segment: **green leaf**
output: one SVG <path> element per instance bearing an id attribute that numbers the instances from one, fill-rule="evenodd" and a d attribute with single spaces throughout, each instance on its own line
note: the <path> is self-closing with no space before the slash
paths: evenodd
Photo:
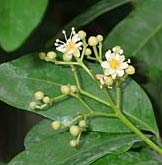
<path id="1" fill-rule="evenodd" d="M 161 91 L 162 87 L 162 63 L 161 52 L 162 34 L 161 36 L 162 30 L 162 14 L 161 16 L 162 1 L 158 0 L 157 1 L 153 0 L 148 0 L 146 1 L 142 1 L 129 16 L 118 24 L 105 40 L 104 44 L 104 48 L 106 49 L 115 45 L 121 45 L 124 49 L 127 56 L 135 58 L 137 61 L 137 74 L 139 81 L 144 81 L 143 84 L 149 94 L 154 102 L 154 106 L 156 107 L 157 116 L 161 118 L 158 112 L 159 109 L 162 113 L 161 108 L 160 100 L 162 99 L 161 92 L 156 91 Z M 158 120 L 161 121 L 161 119 Z"/>
<path id="2" fill-rule="evenodd" d="M 152 151 L 150 149 L 144 148 L 144 149 L 137 151 L 130 151 L 123 153 L 119 155 L 109 155 L 102 158 L 91 164 L 94 165 L 102 165 L 106 164 L 113 165 L 123 165 L 127 164 L 136 165 L 158 165 L 162 164 L 162 159 Z"/>
<path id="3" fill-rule="evenodd" d="M 20 47 L 38 24 L 41 20 L 43 16 L 47 6 L 48 2 L 48 0 L 41 0 L 37 1 L 27 0 L 22 0 L 24 1 L 19 0 L 13 1 L 15 0 L 5 0 L 7 1 L 0 0 L 0 18 L 1 22 L 0 27 L 0 44 L 3 49 L 9 52 L 9 51 L 13 51 Z"/>
<path id="4" fill-rule="evenodd" d="M 86 107 L 82 105 L 79 101 L 71 97 L 65 99 L 60 102 L 55 104 L 48 109 L 40 111 L 34 110 L 30 110 L 29 103 L 32 101 L 34 92 L 40 90 L 44 91 L 48 95 L 52 97 L 60 95 L 60 84 L 75 84 L 74 77 L 71 72 L 71 70 L 67 67 L 58 66 L 40 61 L 35 55 L 28 56 L 30 55 L 21 58 L 11 62 L 5 63 L 0 66 L 0 75 L 1 73 L 0 82 L 0 99 L 5 102 L 9 104 L 18 108 L 28 110 L 34 112 L 53 120 L 59 120 L 64 123 L 66 123 L 76 116 L 78 112 L 84 113 L 87 112 Z M 123 106 L 124 112 L 128 117 L 138 128 L 149 131 L 153 133 L 158 137 L 158 130 L 154 116 L 151 104 L 148 98 L 142 89 L 132 80 L 128 80 L 123 86 Z M 119 120 L 111 118 L 96 118 L 91 121 L 91 126 L 92 130 L 96 131 L 100 131 L 114 133 L 130 132 L 130 130 L 122 124 Z M 86 72 L 79 68 L 79 73 L 83 88 L 87 91 L 93 94 L 106 101 L 106 97 L 100 88 L 91 78 Z M 96 111 L 111 111 L 107 107 L 102 105 L 97 102 L 85 97 L 82 98 Z M 98 65 L 94 65 L 90 67 L 97 73 L 102 69 Z"/>
<path id="5" fill-rule="evenodd" d="M 9 164 L 30 164 L 34 163 L 42 165 L 47 164 L 66 164 L 77 165 L 75 164 L 83 165 L 87 165 L 93 162 L 99 158 L 107 154 L 109 154 L 117 151 L 124 152 L 126 148 L 128 149 L 133 143 L 138 142 L 141 140 L 134 135 L 129 134 L 117 135 L 113 135 L 105 133 L 93 132 L 94 133 L 90 133 L 86 134 L 83 140 L 82 146 L 79 149 L 71 148 L 68 144 L 72 137 L 71 137 L 69 133 L 62 133 L 47 137 L 47 138 L 40 142 L 32 145 L 25 151 L 12 160 Z M 124 151 L 122 146 L 128 146 L 124 147 Z"/>
<path id="6" fill-rule="evenodd" d="M 84 12 L 75 18 L 64 27 L 65 30 L 67 30 L 71 28 L 72 27 L 79 28 L 89 23 L 101 15 L 116 8 L 129 2 L 133 0 L 131 0 L 102 0 L 98 2 L 89 8 Z M 48 45 L 53 45 L 54 42 L 56 38 L 60 35 L 62 31 L 59 31 L 54 38 L 50 40 L 47 44 Z"/>

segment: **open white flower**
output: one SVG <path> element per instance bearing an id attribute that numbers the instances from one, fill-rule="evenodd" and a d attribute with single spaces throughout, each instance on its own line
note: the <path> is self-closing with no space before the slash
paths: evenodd
<path id="1" fill-rule="evenodd" d="M 79 49 L 81 49 L 82 42 L 80 40 L 80 38 L 79 38 L 77 33 L 76 33 L 74 28 L 73 27 L 69 38 L 68 39 L 65 31 L 64 29 L 62 32 L 63 33 L 65 38 L 65 42 L 62 41 L 58 39 L 56 39 L 55 45 L 57 50 L 65 54 L 69 54 L 69 55 L 77 53 Z"/>
<path id="2" fill-rule="evenodd" d="M 101 63 L 101 67 L 102 66 L 104 70 L 104 74 L 112 77 L 112 79 L 116 79 L 118 77 L 122 77 L 124 75 L 126 67 L 127 69 L 129 65 L 128 64 L 130 61 L 131 60 L 125 61 L 125 57 L 124 55 L 116 54 L 113 52 L 112 54 L 111 50 L 108 50 L 105 55 L 106 59 L 106 61 L 104 61 Z"/>

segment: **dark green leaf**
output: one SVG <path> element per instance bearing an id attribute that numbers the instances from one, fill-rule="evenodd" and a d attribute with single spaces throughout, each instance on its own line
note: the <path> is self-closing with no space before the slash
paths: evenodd
<path id="1" fill-rule="evenodd" d="M 89 23 L 101 15 L 118 7 L 127 3 L 131 1 L 132 0 L 102 0 L 98 2 L 86 10 L 86 11 L 75 18 L 68 24 L 63 28 L 66 29 L 66 30 L 72 27 L 79 28 Z M 47 45 L 53 45 L 53 43 L 58 36 L 60 35 L 61 31 L 59 31 L 54 38 L 55 39 L 51 39 Z"/>
<path id="2" fill-rule="evenodd" d="M 7 1 L 0 0 L 0 21 L 1 19 L 0 28 L 0 44 L 4 50 L 8 51 L 12 51 L 16 49 L 21 46 L 24 42 L 41 20 L 44 13 L 46 9 L 48 2 L 48 0 L 40 0 L 36 1 L 28 0 L 22 0 L 24 1 L 19 0 L 13 1 L 15 0 L 5 0 Z"/>
<path id="3" fill-rule="evenodd" d="M 40 62 L 38 58 L 33 55 L 29 56 L 29 55 L 8 63 L 2 64 L 0 67 L 0 75 L 1 73 L 0 82 L 0 96 L 1 100 L 11 105 L 21 109 L 26 109 L 31 111 L 42 115 L 50 119 L 55 120 L 59 120 L 64 123 L 68 122 L 70 120 L 75 117 L 78 112 L 87 112 L 87 109 L 79 101 L 75 99 L 70 97 L 63 100 L 62 102 L 58 103 L 46 110 L 40 111 L 34 110 L 30 110 L 29 105 L 33 98 L 33 93 L 38 90 L 41 90 L 51 97 L 60 95 L 60 84 L 75 84 L 74 79 L 72 74 L 69 68 L 46 63 L 44 62 Z M 123 85 L 123 105 L 124 113 L 141 129 L 153 132 L 158 138 L 158 131 L 151 104 L 148 98 L 144 92 L 133 80 L 129 80 L 126 84 Z M 119 120 L 111 118 L 98 118 L 92 120 L 91 123 L 92 130 L 115 133 L 130 132 Z M 87 91 L 97 96 L 102 99 L 106 100 L 106 97 L 100 88 L 90 77 L 86 72 L 79 68 L 80 77 L 82 84 L 83 88 Z M 111 111 L 107 107 L 102 105 L 97 102 L 90 99 L 86 97 L 83 97 L 86 102 L 96 111 Z M 98 65 L 94 65 L 93 69 L 99 71 Z"/>
<path id="4" fill-rule="evenodd" d="M 127 165 L 125 164 L 132 165 L 158 165 L 162 164 L 162 159 L 152 151 L 148 149 L 144 148 L 144 149 L 137 151 L 129 151 L 124 153 L 120 155 L 109 155 L 102 158 L 91 164 L 94 165 L 107 165 L 105 164 L 112 165 Z"/>
<path id="5" fill-rule="evenodd" d="M 26 165 L 36 163 L 34 164 L 46 165 L 46 164 L 50 165 L 54 164 L 59 165 L 57 164 L 63 165 L 64 164 L 77 165 L 75 164 L 83 165 L 87 165 L 93 162 L 104 155 L 118 151 L 119 153 L 125 151 L 125 149 L 129 149 L 130 145 L 131 147 L 133 143 L 140 141 L 141 140 L 134 135 L 124 134 L 115 135 L 104 133 L 99 133 L 95 132 L 97 133 L 89 133 L 85 135 L 85 138 L 81 137 L 83 141 L 81 147 L 78 149 L 71 148 L 68 144 L 71 139 L 71 137 L 69 133 L 62 133 L 47 137 L 47 138 L 40 142 L 32 145 L 25 151 L 12 160 L 9 164 L 24 164 Z M 124 147 L 122 146 L 128 146 L 126 147 L 122 148 Z"/>

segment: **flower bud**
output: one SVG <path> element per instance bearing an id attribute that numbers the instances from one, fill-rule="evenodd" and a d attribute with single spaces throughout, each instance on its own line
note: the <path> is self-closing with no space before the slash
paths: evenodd
<path id="1" fill-rule="evenodd" d="M 131 65 L 130 64 L 126 70 L 125 69 L 126 74 L 131 75 L 133 75 L 135 72 L 135 68 Z"/>
<path id="2" fill-rule="evenodd" d="M 102 42 L 103 40 L 103 36 L 101 35 L 97 35 L 96 37 L 98 41 L 98 42 Z"/>
<path id="3" fill-rule="evenodd" d="M 76 136 L 78 136 L 81 130 L 80 131 L 80 127 L 74 125 L 70 127 L 70 131 L 71 135 Z"/>
<path id="4" fill-rule="evenodd" d="M 46 53 L 44 52 L 40 52 L 39 54 L 39 58 L 43 60 L 45 59 L 46 55 Z"/>
<path id="5" fill-rule="evenodd" d="M 71 147 L 76 147 L 78 144 L 77 140 L 71 140 L 69 143 Z"/>
<path id="6" fill-rule="evenodd" d="M 50 61 L 55 60 L 56 57 L 56 53 L 53 51 L 51 51 L 47 53 L 47 57 Z"/>
<path id="7" fill-rule="evenodd" d="M 72 54 L 66 54 L 66 52 L 63 56 L 63 61 L 68 62 L 72 60 Z"/>
<path id="8" fill-rule="evenodd" d="M 112 49 L 115 54 L 122 54 L 123 52 L 123 48 L 122 50 L 120 46 L 114 46 L 116 47 L 112 47 L 114 48 Z"/>
<path id="9" fill-rule="evenodd" d="M 113 83 L 113 79 L 110 77 L 104 77 L 104 83 L 109 86 L 111 86 Z"/>
<path id="10" fill-rule="evenodd" d="M 88 43 L 90 46 L 96 46 L 98 43 L 98 41 L 96 37 L 95 36 L 91 36 L 90 38 L 89 36 Z"/>
<path id="11" fill-rule="evenodd" d="M 61 128 L 61 123 L 58 121 L 53 121 L 51 124 L 52 128 L 55 130 L 57 130 Z"/>
<path id="12" fill-rule="evenodd" d="M 82 128 L 86 128 L 87 126 L 87 122 L 85 120 L 81 120 L 79 123 L 79 126 Z"/>
<path id="13" fill-rule="evenodd" d="M 34 93 L 34 97 L 38 100 L 42 100 L 44 96 L 44 93 L 42 91 L 38 91 Z"/>
<path id="14" fill-rule="evenodd" d="M 43 102 L 46 104 L 48 104 L 52 101 L 51 100 L 48 96 L 44 96 L 46 97 L 43 97 Z"/>
<path id="15" fill-rule="evenodd" d="M 86 38 L 86 32 L 82 30 L 81 29 L 78 33 L 79 38 L 82 40 Z"/>
<path id="16" fill-rule="evenodd" d="M 62 85 L 60 89 L 63 95 L 64 94 L 66 95 L 70 93 L 70 87 L 67 85 Z"/>
<path id="17" fill-rule="evenodd" d="M 86 47 L 85 54 L 87 56 L 88 56 L 92 54 L 92 53 L 91 49 L 87 48 Z"/>
<path id="18" fill-rule="evenodd" d="M 78 90 L 76 86 L 77 85 L 71 85 L 70 88 L 70 90 L 72 93 L 76 93 Z"/>
<path id="19" fill-rule="evenodd" d="M 35 108 L 36 110 L 37 104 L 36 102 L 35 102 L 30 102 L 29 105 L 30 108 L 34 110 Z"/>
<path id="20" fill-rule="evenodd" d="M 75 58 L 76 57 L 79 58 L 80 57 L 80 53 L 79 49 L 76 49 L 73 54 Z"/>

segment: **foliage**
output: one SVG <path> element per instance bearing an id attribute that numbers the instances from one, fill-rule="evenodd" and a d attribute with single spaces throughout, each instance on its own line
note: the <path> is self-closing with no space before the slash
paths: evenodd
<path id="1" fill-rule="evenodd" d="M 148 0 L 146 1 L 137 1 L 129 16 L 123 20 L 109 33 L 104 41 L 103 47 L 105 51 L 109 48 L 118 45 L 124 48 L 127 57 L 133 58 L 136 68 L 137 73 L 135 77 L 139 83 L 130 78 L 123 82 L 121 86 L 122 98 L 121 103 L 122 113 L 115 111 L 115 117 L 111 113 L 114 106 L 111 106 L 111 102 L 107 97 L 104 90 L 100 84 L 93 80 L 92 75 L 102 72 L 101 65 L 93 62 L 94 57 L 97 59 L 93 45 L 94 55 L 85 62 L 77 60 L 80 58 L 75 57 L 76 61 L 79 65 L 75 71 L 66 65 L 62 66 L 58 65 L 60 61 L 53 61 L 50 63 L 46 58 L 45 61 L 41 61 L 37 53 L 31 53 L 15 60 L 4 63 L 0 65 L 0 99 L 10 105 L 20 109 L 38 114 L 46 118 L 31 129 L 24 140 L 25 150 L 10 161 L 9 164 L 43 164 L 78 164 L 83 165 L 92 164 L 96 165 L 109 163 L 110 164 L 158 164 L 162 163 L 162 157 L 151 149 L 158 151 L 161 150 L 161 141 L 158 128 L 154 114 L 154 111 L 161 111 L 159 99 L 161 95 L 161 63 L 160 47 L 162 38 L 161 33 L 161 12 L 162 2 L 159 0 Z M 2 48 L 7 51 L 11 51 L 15 50 L 21 46 L 41 20 L 47 6 L 47 0 L 42 0 L 31 5 L 31 1 L 16 2 L 11 1 L 1 2 L 0 11 L 4 21 L 0 26 L 0 41 Z M 64 27 L 67 29 L 72 26 L 79 28 L 86 26 L 101 15 L 123 5 L 128 3 L 134 5 L 135 1 L 125 0 L 98 1 L 87 10 Z M 68 144 L 71 138 L 67 127 L 60 130 L 54 131 L 51 127 L 51 121 L 59 121 L 65 125 L 79 115 L 84 116 L 96 116 L 88 121 L 88 128 L 83 133 L 80 140 L 80 144 L 78 148 L 71 148 Z M 45 95 L 56 100 L 53 106 L 49 105 L 46 109 L 40 108 L 40 110 L 29 107 L 30 102 L 34 99 L 33 94 L 37 91 L 44 91 Z M 65 95 L 62 96 L 60 89 L 61 85 L 76 85 L 81 91 L 72 97 Z M 51 47 L 58 36 L 60 36 L 60 31 L 47 42 L 46 46 Z M 110 95 L 115 101 L 118 88 L 112 88 Z M 151 97 L 151 100 L 144 91 L 141 86 L 144 87 Z M 62 59 L 62 53 L 57 53 L 57 58 Z M 146 77 L 146 82 L 142 83 L 142 77 Z M 87 109 L 93 109 L 95 112 L 87 112 Z M 100 62 L 104 57 L 95 61 Z M 154 110 L 152 104 L 157 106 Z M 152 149 L 145 144 L 146 142 Z M 75 120 L 74 124 L 78 124 Z M 31 12 L 28 12 L 30 7 Z"/>

